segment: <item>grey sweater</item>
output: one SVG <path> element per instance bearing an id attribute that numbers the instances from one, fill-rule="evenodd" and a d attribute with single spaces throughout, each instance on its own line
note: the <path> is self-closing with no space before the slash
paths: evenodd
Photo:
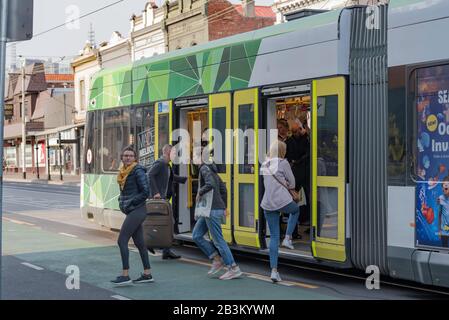
<path id="1" fill-rule="evenodd" d="M 291 195 L 288 190 L 279 183 L 273 176 L 273 174 L 285 185 L 290 189 L 295 189 L 295 179 L 289 163 L 286 159 L 274 158 L 268 160 L 262 165 L 261 172 L 264 176 L 264 184 L 265 190 L 261 205 L 264 210 L 271 211 L 277 211 L 291 203 L 293 200 Z"/>

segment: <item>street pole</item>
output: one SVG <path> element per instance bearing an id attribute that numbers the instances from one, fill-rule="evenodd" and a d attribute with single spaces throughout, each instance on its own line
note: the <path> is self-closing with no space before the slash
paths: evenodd
<path id="1" fill-rule="evenodd" d="M 7 24 L 8 2 L 4 0 L 0 0 L 0 67 L 0 139 L 1 143 L 0 150 L 0 158 L 3 162 L 4 152 L 4 109 L 5 81 L 5 73 L 6 71 L 5 66 L 6 62 Z M 3 169 L 0 174 L 0 301 L 2 297 L 2 290 L 1 292 L 2 284 L 1 280 L 2 268 L 2 212 L 3 181 Z"/>
<path id="2" fill-rule="evenodd" d="M 63 96 L 64 100 L 64 125 L 67 126 L 67 122 L 66 109 L 66 93 L 65 91 L 67 87 L 64 83 L 64 92 Z"/>
<path id="3" fill-rule="evenodd" d="M 62 149 L 61 140 L 61 132 L 59 132 L 59 159 L 60 175 L 60 180 L 63 181 L 62 164 L 62 157 L 61 153 Z"/>
<path id="4" fill-rule="evenodd" d="M 50 148 L 48 134 L 46 137 L 47 153 L 47 160 L 48 176 L 48 181 L 51 181 L 51 174 L 50 157 Z"/>
<path id="5" fill-rule="evenodd" d="M 22 170 L 23 174 L 23 179 L 26 179 L 26 121 L 25 94 L 25 83 L 26 79 L 25 66 L 26 61 L 24 60 L 22 68 L 22 103 L 21 107 L 22 119 L 22 160 L 23 166 Z"/>
<path id="6" fill-rule="evenodd" d="M 37 142 L 35 145 L 36 154 L 35 152 L 36 158 L 36 163 L 37 173 L 37 177 L 38 181 L 40 179 L 39 166 L 39 145 Z"/>

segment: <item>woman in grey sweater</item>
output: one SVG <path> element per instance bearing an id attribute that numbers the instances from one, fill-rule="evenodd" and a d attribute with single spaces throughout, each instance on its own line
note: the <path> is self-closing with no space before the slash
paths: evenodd
<path id="1" fill-rule="evenodd" d="M 271 145 L 268 157 L 261 169 L 264 179 L 264 184 L 265 190 L 261 205 L 264 210 L 266 220 L 268 224 L 270 232 L 270 248 L 269 250 L 271 271 L 271 278 L 273 282 L 277 282 L 281 281 L 278 271 L 278 250 L 280 238 L 280 232 L 279 217 L 281 213 L 289 214 L 287 230 L 285 238 L 281 245 L 290 249 L 294 249 L 291 241 L 293 232 L 297 224 L 300 212 L 300 207 L 293 199 L 289 191 L 295 188 L 295 179 L 289 163 L 285 158 L 286 150 L 286 144 L 281 141 L 276 141 Z"/>

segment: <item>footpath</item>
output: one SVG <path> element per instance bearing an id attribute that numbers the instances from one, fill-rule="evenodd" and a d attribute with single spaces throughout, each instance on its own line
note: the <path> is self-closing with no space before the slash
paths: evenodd
<path id="1" fill-rule="evenodd" d="M 49 182 L 47 174 L 41 174 L 38 180 L 36 173 L 34 174 L 27 173 L 27 179 L 23 179 L 22 173 L 4 173 L 3 177 L 3 181 L 6 182 L 24 183 L 31 184 L 38 184 L 57 185 L 61 185 L 80 186 L 81 177 L 76 175 L 64 175 L 62 182 L 59 174 L 52 174 Z"/>

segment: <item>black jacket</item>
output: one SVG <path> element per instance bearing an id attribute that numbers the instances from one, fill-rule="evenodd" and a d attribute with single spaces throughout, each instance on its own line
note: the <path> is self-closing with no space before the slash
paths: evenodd
<path id="1" fill-rule="evenodd" d="M 142 165 L 137 165 L 133 170 L 128 176 L 126 180 L 124 188 L 121 192 L 119 198 L 119 205 L 120 209 L 123 213 L 128 214 L 138 208 L 145 204 L 147 197 L 148 199 L 149 189 L 148 182 L 146 174 L 146 170 Z"/>
<path id="2" fill-rule="evenodd" d="M 159 193 L 162 199 L 170 200 L 174 193 L 174 183 L 180 183 L 182 184 L 186 182 L 187 178 L 178 176 L 174 174 L 172 167 L 162 158 L 155 161 L 148 173 L 149 184 L 150 186 L 149 198 L 152 199 L 155 195 Z"/>
<path id="3" fill-rule="evenodd" d="M 201 187 L 198 192 L 199 196 L 202 196 L 211 190 L 214 190 L 213 199 L 211 210 L 223 209 L 227 209 L 227 191 L 225 183 L 221 179 L 218 175 L 218 171 L 215 164 L 203 164 L 200 168 L 200 185 Z"/>

